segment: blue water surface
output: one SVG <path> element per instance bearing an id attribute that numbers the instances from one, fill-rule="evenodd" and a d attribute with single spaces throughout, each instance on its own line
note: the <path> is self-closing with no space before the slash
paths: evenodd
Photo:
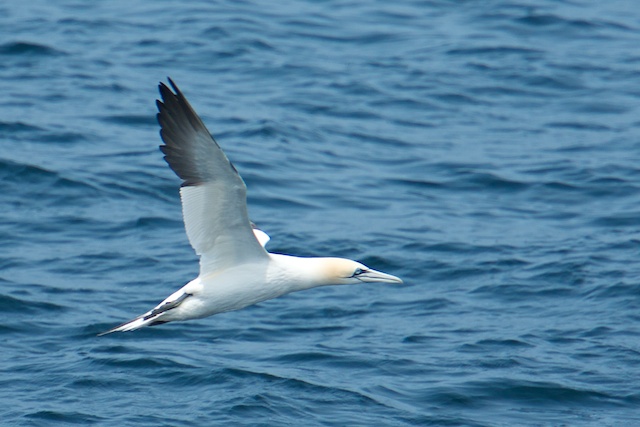
<path id="1" fill-rule="evenodd" d="M 534 0 L 448 1 L 140 1 L 32 0 L 0 3 L 0 424 L 11 426 L 90 425 L 102 426 L 389 426 L 640 425 L 640 49 L 640 15 L 636 1 L 603 2 Z M 100 337 L 95 334 L 146 311 L 198 274 L 198 263 L 183 230 L 177 178 L 162 159 L 154 106 L 158 81 L 173 77 L 247 182 L 251 218 L 272 236 L 270 251 L 300 255 L 350 257 L 405 279 L 404 286 L 374 284 L 314 289 L 210 318 Z"/>

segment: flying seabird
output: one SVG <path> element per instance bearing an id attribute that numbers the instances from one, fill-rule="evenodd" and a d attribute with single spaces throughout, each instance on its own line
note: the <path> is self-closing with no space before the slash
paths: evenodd
<path id="1" fill-rule="evenodd" d="M 156 101 L 159 112 L 157 118 L 161 128 L 160 134 L 164 144 L 160 146 L 165 160 L 182 181 L 180 192 L 184 222 L 189 241 L 200 258 L 200 275 L 171 295 L 151 310 L 100 335 L 121 331 L 129 331 L 170 322 L 201 318 L 220 313 L 239 309 L 293 292 L 326 285 L 357 284 L 369 282 L 402 283 L 400 278 L 374 270 L 358 262 L 341 258 L 306 258 L 266 252 L 264 248 L 270 237 L 250 221 L 247 212 L 245 183 L 184 96 L 172 80 L 168 79 L 173 91 L 163 83 L 158 84 L 162 101 Z"/>

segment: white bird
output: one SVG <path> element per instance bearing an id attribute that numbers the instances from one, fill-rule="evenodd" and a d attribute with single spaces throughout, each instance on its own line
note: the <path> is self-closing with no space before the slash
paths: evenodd
<path id="1" fill-rule="evenodd" d="M 182 179 L 180 192 L 184 222 L 189 241 L 200 258 L 200 271 L 199 276 L 171 295 L 151 310 L 100 335 L 121 331 L 128 331 L 169 322 L 201 318 L 238 309 L 293 292 L 326 285 L 357 284 L 368 282 L 403 283 L 398 277 L 371 269 L 361 263 L 341 258 L 306 258 L 269 253 L 263 248 L 269 239 L 268 235 L 254 226 L 249 220 L 246 203 L 246 187 L 242 179 L 177 86 L 169 79 L 173 91 L 162 82 L 159 86 L 162 101 L 156 101 L 159 112 L 157 116 L 164 145 L 159 146 L 170 168 Z"/>

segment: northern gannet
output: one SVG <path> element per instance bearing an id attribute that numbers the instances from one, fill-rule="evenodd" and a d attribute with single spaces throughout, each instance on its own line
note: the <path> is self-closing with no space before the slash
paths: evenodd
<path id="1" fill-rule="evenodd" d="M 121 331 L 128 331 L 169 322 L 201 318 L 241 308 L 293 292 L 326 285 L 357 284 L 368 282 L 403 283 L 400 278 L 371 269 L 361 263 L 341 258 L 306 258 L 269 253 L 264 248 L 269 239 L 268 235 L 255 227 L 248 217 L 245 183 L 184 96 L 172 80 L 168 79 L 173 91 L 161 81 L 159 88 L 162 101 L 156 100 L 158 111 L 157 118 L 161 128 L 160 134 L 164 144 L 159 147 L 170 167 L 182 180 L 180 192 L 184 222 L 189 241 L 200 258 L 199 276 L 171 295 L 150 311 L 98 335 Z"/>

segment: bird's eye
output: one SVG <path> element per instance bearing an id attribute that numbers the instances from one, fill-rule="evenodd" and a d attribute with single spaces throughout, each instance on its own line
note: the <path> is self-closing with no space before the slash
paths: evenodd
<path id="1" fill-rule="evenodd" d="M 357 268 L 354 272 L 353 276 L 357 276 L 365 272 L 364 271 L 364 270 L 360 268 Z"/>

